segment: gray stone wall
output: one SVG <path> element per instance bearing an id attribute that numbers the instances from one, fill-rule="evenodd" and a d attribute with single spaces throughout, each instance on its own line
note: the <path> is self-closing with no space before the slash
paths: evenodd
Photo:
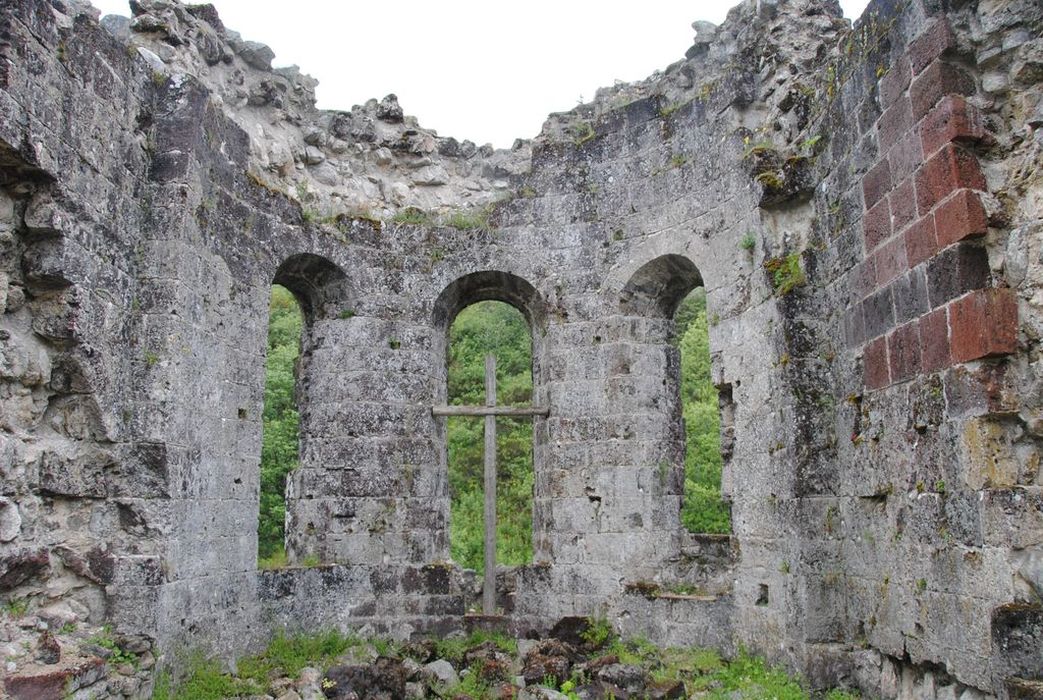
<path id="1" fill-rule="evenodd" d="M 225 30 L 211 9 L 156 1 L 139 4 L 132 25 L 97 18 L 80 4 L 20 0 L 0 8 L 0 202 L 2 374 L 0 573 L 2 592 L 150 638 L 160 652 L 196 645 L 230 656 L 258 646 L 276 628 L 360 627 L 401 636 L 465 626 L 476 598 L 475 577 L 449 562 L 445 432 L 429 408 L 445 400 L 446 333 L 457 311 L 478 300 L 499 299 L 521 308 L 534 332 L 534 401 L 552 412 L 535 423 L 534 564 L 502 573 L 505 623 L 518 630 L 546 627 L 565 614 L 607 616 L 623 630 L 665 643 L 749 648 L 804 672 L 814 685 L 846 682 L 889 697 L 917 692 L 1017 694 L 1038 678 L 1041 521 L 1039 469 L 1040 111 L 1040 10 L 1031 4 L 874 2 L 852 31 L 831 2 L 744 2 L 717 28 L 702 23 L 688 57 L 643 82 L 602 90 L 593 103 L 550 117 L 539 139 L 506 152 L 460 149 L 402 117 L 393 99 L 341 114 L 315 111 L 307 77 L 271 71 L 262 49 Z M 732 537 L 693 536 L 679 527 L 684 448 L 672 314 L 683 295 L 700 284 L 707 290 L 714 381 L 721 392 L 724 492 L 734 509 Z M 256 531 L 268 296 L 273 281 L 294 291 L 307 316 L 296 378 L 301 418 L 300 465 L 287 487 L 287 570 L 257 572 Z M 362 194 L 385 216 L 410 203 L 445 212 L 494 200 L 487 226 L 408 225 L 359 216 Z M 444 183 L 402 176 L 442 167 Z M 329 169 L 370 175 L 336 181 Z M 406 142 L 391 160 L 376 151 Z"/>

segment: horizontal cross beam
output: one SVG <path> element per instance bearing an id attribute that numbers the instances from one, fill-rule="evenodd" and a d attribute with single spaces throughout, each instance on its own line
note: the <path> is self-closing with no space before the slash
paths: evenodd
<path id="1" fill-rule="evenodd" d="M 432 416 L 470 416 L 474 417 L 489 416 L 521 417 L 530 416 L 549 416 L 550 408 L 543 408 L 527 406 L 523 407 L 495 406 L 467 406 L 444 405 L 432 407 Z"/>

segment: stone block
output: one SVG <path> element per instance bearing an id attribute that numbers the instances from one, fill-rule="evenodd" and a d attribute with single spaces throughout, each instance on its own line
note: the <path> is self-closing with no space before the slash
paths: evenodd
<path id="1" fill-rule="evenodd" d="M 914 120 L 922 119 L 945 95 L 969 95 L 973 93 L 975 87 L 973 79 L 961 68 L 952 64 L 940 62 L 932 62 L 913 82 L 910 89 L 910 97 Z"/>
<path id="2" fill-rule="evenodd" d="M 962 188 L 983 190 L 987 187 L 975 156 L 959 147 L 948 143 L 928 159 L 916 174 L 916 193 L 918 210 L 922 215 L 927 213 L 951 194 Z"/>
<path id="3" fill-rule="evenodd" d="M 933 214 L 926 214 L 905 230 L 903 237 L 906 249 L 907 261 L 910 268 L 917 266 L 934 255 L 938 248 L 936 233 L 935 219 Z"/>
<path id="4" fill-rule="evenodd" d="M 907 54 L 913 75 L 918 75 L 935 60 L 940 58 L 947 52 L 955 48 L 956 40 L 948 21 L 943 17 L 935 19 L 922 33 L 910 42 Z"/>
<path id="5" fill-rule="evenodd" d="M 1043 678 L 1043 656 L 1040 652 L 1043 647 L 1043 609 L 1039 605 L 1007 604 L 993 609 L 991 617 L 991 629 L 993 650 L 1002 658 L 1004 675 L 1033 679 Z"/>
<path id="6" fill-rule="evenodd" d="M 870 389 L 878 389 L 891 384 L 889 361 L 889 353 L 885 337 L 879 337 L 872 341 L 866 346 L 863 358 L 866 387 Z"/>
<path id="7" fill-rule="evenodd" d="M 1010 454 L 1008 438 L 1002 424 L 988 416 L 968 420 L 963 427 L 961 437 L 964 457 L 962 462 L 965 482 L 970 489 L 979 490 L 984 488 L 997 489 L 1014 486 L 1017 482 L 1019 471 L 1017 460 Z"/>
<path id="8" fill-rule="evenodd" d="M 863 309 L 867 338 L 875 338 L 894 327 L 894 307 L 893 296 L 891 287 L 887 287 L 867 297 L 863 303 Z"/>
<path id="9" fill-rule="evenodd" d="M 913 178 L 907 178 L 901 181 L 888 196 L 891 218 L 891 231 L 900 232 L 916 218 L 916 208 L 915 187 Z"/>
<path id="10" fill-rule="evenodd" d="M 931 155 L 946 144 L 957 142 L 964 143 L 973 143 L 982 140 L 986 134 L 981 111 L 967 102 L 961 95 L 949 95 L 942 98 L 936 106 L 925 116 L 920 125 L 920 132 L 924 154 Z"/>
<path id="11" fill-rule="evenodd" d="M 896 322 L 900 324 L 910 321 L 922 315 L 930 309 L 928 293 L 926 272 L 922 267 L 911 270 L 904 275 L 896 279 L 893 288 Z"/>
<path id="12" fill-rule="evenodd" d="M 888 151 L 911 129 L 914 123 L 912 116 L 911 104 L 908 97 L 901 96 L 881 115 L 877 124 L 878 134 L 878 141 L 881 151 Z"/>
<path id="13" fill-rule="evenodd" d="M 882 159 L 866 173 L 862 182 L 864 201 L 867 210 L 873 206 L 891 191 L 892 185 L 891 171 L 887 159 Z"/>
<path id="14" fill-rule="evenodd" d="M 939 246 L 942 248 L 966 239 L 983 235 L 988 232 L 988 219 L 979 195 L 972 190 L 962 189 L 957 191 L 939 205 L 935 212 L 936 228 Z"/>
<path id="15" fill-rule="evenodd" d="M 901 98 L 909 87 L 911 79 L 911 69 L 907 57 L 900 57 L 893 62 L 887 73 L 880 78 L 879 85 L 879 93 L 881 105 L 885 110 Z"/>
<path id="16" fill-rule="evenodd" d="M 923 346 L 921 356 L 923 369 L 928 372 L 949 366 L 951 359 L 947 310 L 944 306 L 920 318 L 920 333 Z"/>
<path id="17" fill-rule="evenodd" d="M 890 237 L 892 231 L 891 226 L 891 213 L 887 199 L 882 199 L 866 212 L 862 219 L 863 233 L 866 251 L 872 251 L 883 241 Z"/>
<path id="18" fill-rule="evenodd" d="M 917 375 L 922 370 L 922 364 L 920 351 L 921 345 L 918 322 L 914 321 L 897 328 L 888 336 L 887 342 L 892 384 L 903 381 Z"/>
<path id="19" fill-rule="evenodd" d="M 964 362 L 985 357 L 1013 353 L 1017 346 L 1018 322 L 1017 302 L 1011 289 L 1000 288 L 974 291 L 952 302 L 949 308 L 949 315 L 953 361 Z"/>
<path id="20" fill-rule="evenodd" d="M 948 248 L 929 261 L 927 269 L 928 292 L 932 308 L 937 308 L 970 291 L 981 289 L 987 285 L 990 273 L 986 251 L 981 247 L 968 244 L 962 244 Z"/>
<path id="21" fill-rule="evenodd" d="M 895 237 L 881 246 L 873 255 L 877 283 L 878 287 L 883 287 L 891 281 L 909 269 L 905 242 L 902 237 Z"/>

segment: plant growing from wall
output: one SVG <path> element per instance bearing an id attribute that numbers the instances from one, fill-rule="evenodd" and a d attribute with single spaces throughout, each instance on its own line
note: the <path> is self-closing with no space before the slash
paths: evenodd
<path id="1" fill-rule="evenodd" d="M 789 293 L 795 289 L 805 285 L 807 281 L 806 276 L 801 266 L 800 253 L 794 253 L 786 256 L 768 259 L 764 263 L 764 268 L 770 274 L 776 296 L 782 296 Z"/>

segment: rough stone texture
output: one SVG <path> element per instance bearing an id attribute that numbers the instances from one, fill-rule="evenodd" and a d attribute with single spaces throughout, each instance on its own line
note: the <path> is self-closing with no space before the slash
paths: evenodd
<path id="1" fill-rule="evenodd" d="M 474 576 L 448 563 L 448 503 L 444 427 L 429 408 L 445 400 L 445 334 L 457 311 L 476 300 L 498 298 L 521 308 L 534 332 L 534 400 L 551 414 L 535 421 L 534 564 L 504 573 L 502 599 L 516 629 L 546 627 L 564 615 L 609 615 L 624 632 L 730 651 L 740 644 L 801 670 L 817 685 L 849 681 L 881 696 L 1026 694 L 1040 678 L 1040 554 L 1043 543 L 1041 334 L 1043 330 L 1043 147 L 1040 132 L 1043 12 L 1034 0 L 960 2 L 876 0 L 852 29 L 829 0 L 745 1 L 716 29 L 702 24 L 687 57 L 645 81 L 602 90 L 593 103 L 550 117 L 538 139 L 502 153 L 424 131 L 390 97 L 344 112 L 315 111 L 311 80 L 292 69 L 272 69 L 270 52 L 224 28 L 212 7 L 140 0 L 130 23 L 107 19 L 72 0 L 17 0 L 0 5 L 0 594 L 41 605 L 64 601 L 83 618 L 149 637 L 161 653 L 189 644 L 232 656 L 258 646 L 277 627 L 361 627 L 401 636 L 461 628 L 476 597 Z M 296 293 L 308 317 L 298 371 L 302 463 L 288 485 L 287 545 L 292 563 L 318 556 L 323 566 L 256 572 L 256 529 L 267 301 L 273 281 Z M 684 439 L 671 315 L 684 294 L 699 284 L 707 288 L 714 378 L 721 395 L 724 490 L 733 503 L 733 534 L 727 541 L 693 538 L 679 528 Z M 491 203 L 487 227 L 462 229 L 381 222 L 407 205 L 442 214 Z"/>

